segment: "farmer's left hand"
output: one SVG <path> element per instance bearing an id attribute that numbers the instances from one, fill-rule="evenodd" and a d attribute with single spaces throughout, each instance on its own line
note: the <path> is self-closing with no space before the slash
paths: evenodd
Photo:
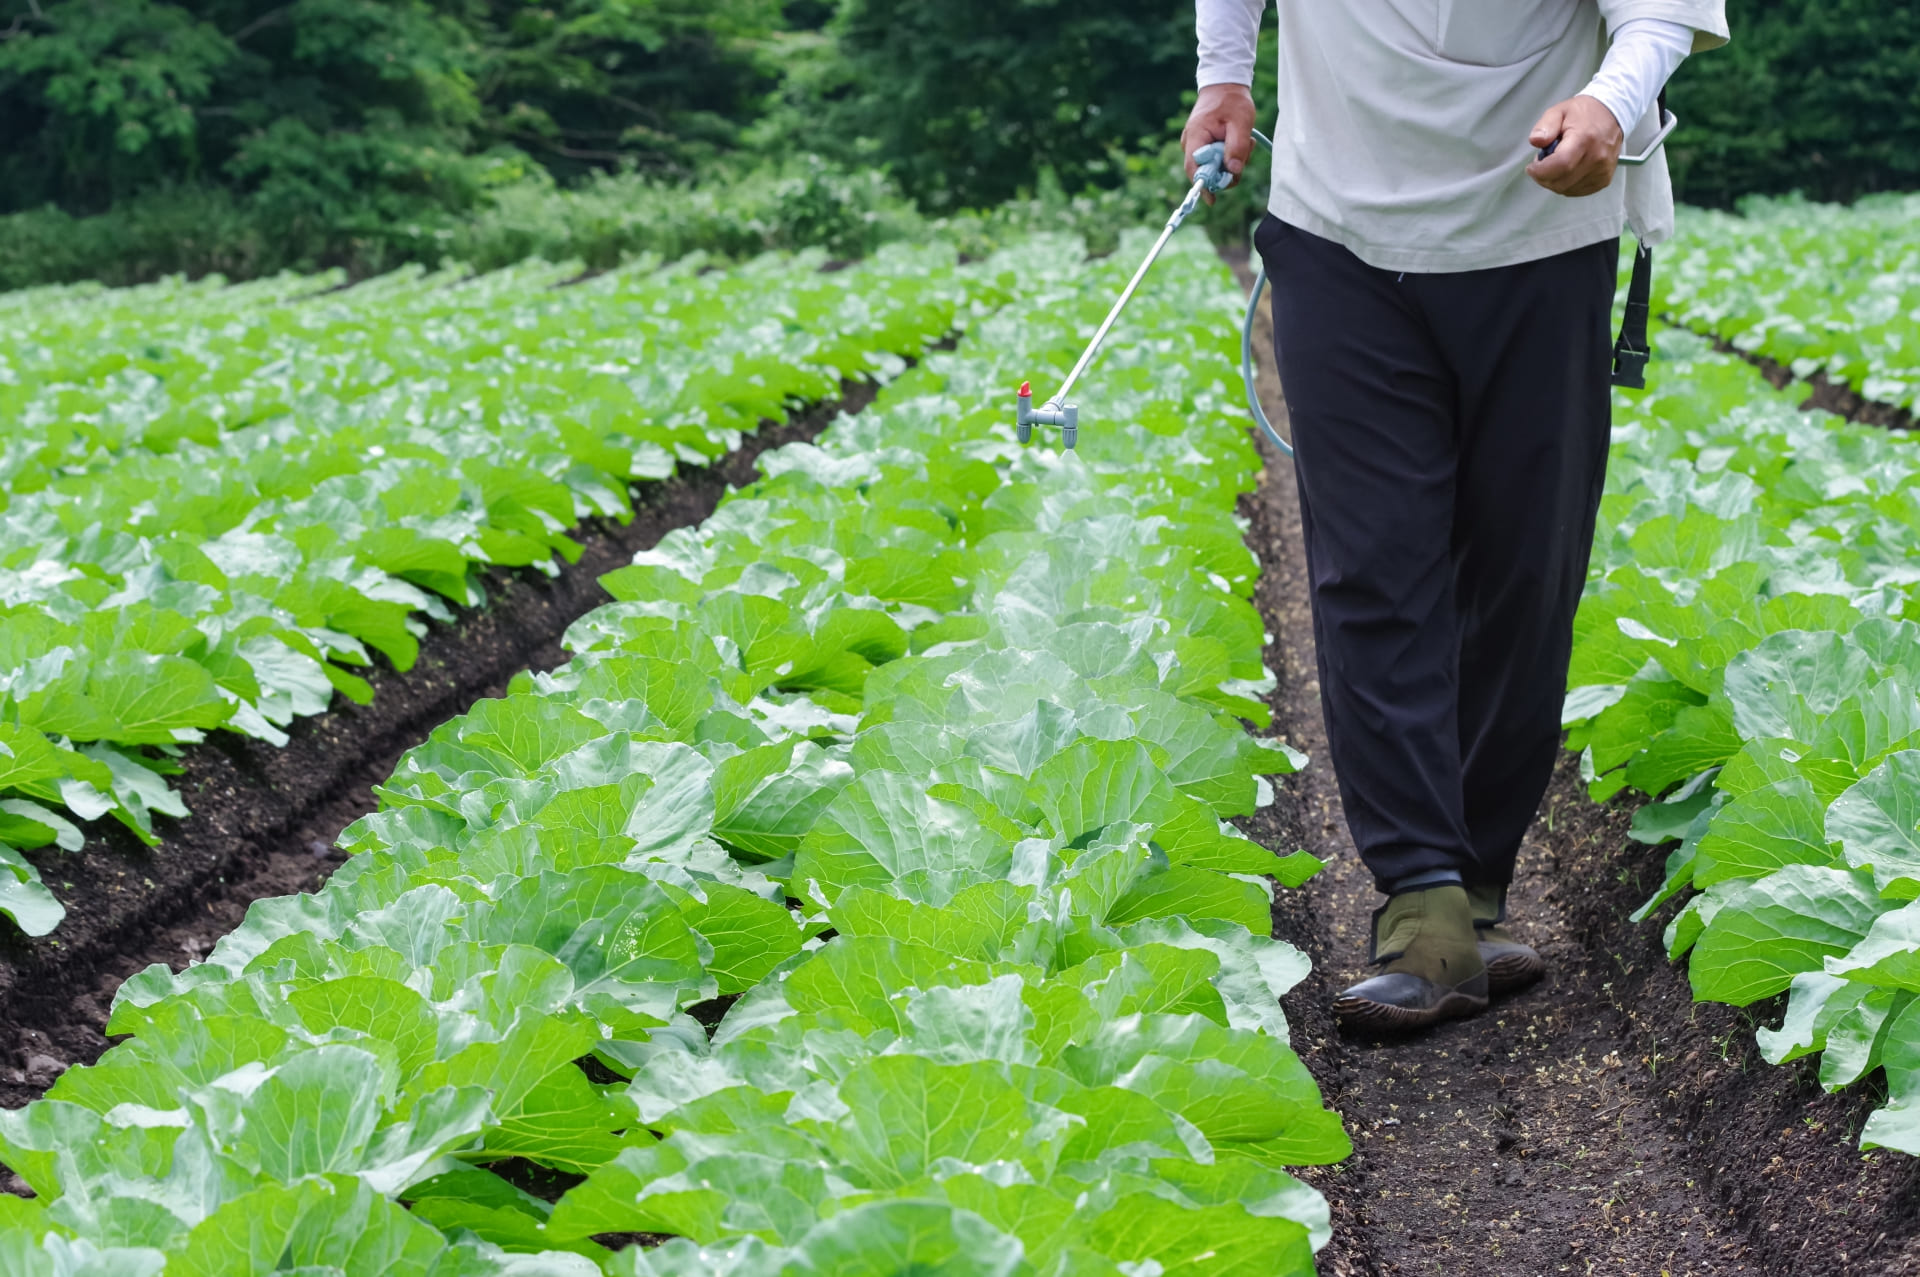
<path id="1" fill-rule="evenodd" d="M 1560 195 L 1574 197 L 1590 195 L 1605 189 L 1612 180 L 1625 139 L 1624 132 L 1610 109 L 1596 98 L 1580 94 L 1549 108 L 1529 134 L 1529 143 L 1538 150 L 1558 140 L 1558 147 L 1545 159 L 1537 158 L 1527 166 L 1527 174 L 1541 186 Z"/>

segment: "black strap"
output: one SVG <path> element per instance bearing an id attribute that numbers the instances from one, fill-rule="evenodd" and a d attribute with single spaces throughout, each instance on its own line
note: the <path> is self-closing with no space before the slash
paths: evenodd
<path id="1" fill-rule="evenodd" d="M 1614 386 L 1637 389 L 1645 388 L 1644 369 L 1650 357 L 1648 326 L 1652 269 L 1652 250 L 1642 242 L 1636 251 L 1621 329 L 1614 348 L 1611 382 Z M 1664 86 L 1656 99 L 1660 119 L 1664 120 L 1666 106 Z"/>
<path id="2" fill-rule="evenodd" d="M 1621 329 L 1613 351 L 1611 385 L 1642 390 L 1645 386 L 1644 369 L 1649 359 L 1648 322 L 1652 268 L 1652 249 L 1643 243 L 1636 250 Z"/>

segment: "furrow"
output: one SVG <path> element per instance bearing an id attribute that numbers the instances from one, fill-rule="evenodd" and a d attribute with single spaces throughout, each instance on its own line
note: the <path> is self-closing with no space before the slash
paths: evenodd
<path id="1" fill-rule="evenodd" d="M 482 698 L 503 694 L 508 679 L 522 670 L 548 670 L 567 660 L 560 641 L 571 622 L 608 600 L 597 579 L 673 530 L 704 521 L 728 489 L 752 482 L 762 452 L 817 436 L 835 416 L 863 411 L 877 393 L 870 382 L 847 381 L 839 399 L 823 402 L 780 424 L 770 422 L 710 467 L 683 467 L 673 478 L 636 485 L 631 522 L 596 521 L 573 532 L 585 552 L 552 579 L 532 569 L 495 569 L 486 577 L 487 603 L 460 614 L 456 625 L 435 625 L 412 669 L 402 674 L 381 662 L 371 703 L 362 707 L 337 696 L 328 714 L 295 722 L 285 748 L 221 732 L 190 752 L 176 781 L 191 811 L 149 849 L 110 821 L 93 822 L 81 853 L 28 852 L 69 914 L 53 935 L 34 939 L 12 932 L 0 944 L 0 1022 L 10 1029 L 0 1064 L 0 1107 L 16 1107 L 38 1096 L 67 1065 L 94 1061 L 109 1043 L 102 1033 L 113 993 L 127 976 L 156 961 L 178 969 L 209 951 L 257 899 L 316 889 L 346 855 L 333 845 L 341 829 L 376 806 L 372 790 L 434 728 Z"/>
<path id="2" fill-rule="evenodd" d="M 1769 356 L 1742 350 L 1718 334 L 1703 331 L 1701 335 L 1708 337 L 1716 350 L 1739 357 L 1758 369 L 1772 386 L 1783 390 L 1796 381 L 1808 388 L 1808 397 L 1798 406 L 1805 411 L 1818 410 L 1830 413 L 1851 422 L 1877 426 L 1896 431 L 1909 431 L 1915 426 L 1913 411 L 1886 402 L 1866 398 L 1845 382 L 1831 379 L 1823 372 L 1815 372 L 1810 378 L 1800 378 L 1788 367 Z M 1677 318 L 1665 314 L 1663 321 L 1676 326 L 1684 326 Z"/>

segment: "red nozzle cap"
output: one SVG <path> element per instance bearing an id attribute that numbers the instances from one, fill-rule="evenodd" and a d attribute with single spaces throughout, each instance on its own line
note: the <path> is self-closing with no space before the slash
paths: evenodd
<path id="1" fill-rule="evenodd" d="M 1031 398 L 1030 382 L 1023 382 L 1018 391 L 1018 397 L 1027 398 Z"/>

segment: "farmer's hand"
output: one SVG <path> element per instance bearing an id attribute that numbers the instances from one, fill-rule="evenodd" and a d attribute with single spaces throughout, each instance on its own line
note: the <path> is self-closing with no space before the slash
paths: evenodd
<path id="1" fill-rule="evenodd" d="M 1181 146 L 1186 159 L 1186 173 L 1189 184 L 1195 179 L 1196 167 L 1190 156 L 1199 148 L 1214 141 L 1225 141 L 1225 169 L 1237 180 L 1250 156 L 1256 111 L 1249 86 L 1223 83 L 1202 87 L 1181 136 Z M 1206 191 L 1204 198 L 1209 205 L 1214 202 L 1214 194 Z"/>
<path id="2" fill-rule="evenodd" d="M 1540 186 L 1564 196 L 1576 197 L 1594 194 L 1606 188 L 1613 177 L 1626 136 L 1610 109 L 1597 99 L 1582 94 L 1550 107 L 1531 131 L 1528 142 L 1538 150 L 1559 142 L 1552 155 L 1530 162 L 1526 171 Z"/>

